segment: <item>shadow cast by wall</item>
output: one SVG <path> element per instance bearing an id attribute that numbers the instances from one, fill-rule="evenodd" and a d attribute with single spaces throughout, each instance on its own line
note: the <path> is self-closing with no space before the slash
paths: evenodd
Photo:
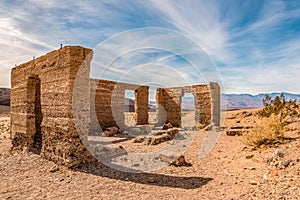
<path id="1" fill-rule="evenodd" d="M 112 179 L 120 180 L 125 181 L 129 181 L 141 184 L 151 185 L 163 187 L 167 187 L 187 189 L 194 189 L 199 188 L 206 184 L 214 178 L 198 177 L 188 177 L 172 176 L 159 174 L 147 173 L 131 173 L 119 171 L 113 169 L 99 162 L 91 166 L 78 168 L 74 170 L 76 170 L 85 173 L 92 174 L 97 176 L 106 177 Z M 152 184 L 149 180 L 151 179 L 155 181 Z"/>

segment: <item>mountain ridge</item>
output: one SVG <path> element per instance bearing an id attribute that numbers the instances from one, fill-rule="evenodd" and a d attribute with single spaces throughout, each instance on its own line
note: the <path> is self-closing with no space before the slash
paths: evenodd
<path id="1" fill-rule="evenodd" d="M 281 94 L 281 92 L 274 92 L 270 93 L 260 93 L 255 95 L 246 93 L 238 94 L 221 94 L 221 109 L 223 110 L 240 109 L 255 108 L 259 108 L 263 107 L 263 103 L 262 102 L 263 98 L 267 95 L 271 96 L 273 98 Z M 0 88 L 0 105 L 9 106 L 10 104 L 10 88 Z M 194 101 L 193 97 L 186 97 L 182 99 L 182 106 L 183 110 L 193 110 Z M 285 96 L 286 100 L 297 100 L 297 102 L 300 102 L 300 94 L 291 93 L 287 92 L 282 92 Z M 134 100 L 129 98 L 125 98 L 126 111 L 133 111 L 134 101 Z M 155 111 L 156 102 L 152 100 L 149 100 L 149 110 L 153 112 L 154 111 Z"/>

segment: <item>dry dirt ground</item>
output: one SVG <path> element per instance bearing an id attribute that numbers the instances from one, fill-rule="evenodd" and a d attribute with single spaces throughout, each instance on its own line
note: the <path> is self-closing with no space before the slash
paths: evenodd
<path id="1" fill-rule="evenodd" d="M 194 142 L 184 154 L 187 161 L 193 164 L 189 167 L 179 167 L 169 166 L 151 173 L 134 174 L 116 171 L 100 164 L 96 166 L 78 170 L 70 170 L 64 167 L 57 166 L 53 163 L 42 158 L 38 154 L 26 153 L 15 155 L 10 155 L 9 124 L 9 115 L 1 113 L 0 118 L 0 199 L 248 199 L 300 199 L 300 133 L 299 122 L 294 123 L 286 135 L 290 138 L 283 144 L 279 144 L 270 148 L 254 149 L 245 145 L 241 142 L 241 136 L 227 136 L 226 131 L 231 126 L 246 126 L 256 121 L 255 110 L 243 110 L 241 111 L 230 111 L 226 113 L 225 128 L 215 147 L 207 158 L 200 159 L 198 153 L 206 132 L 202 131 L 197 132 Z M 283 153 L 280 163 L 289 162 L 286 166 L 280 168 L 266 162 L 277 148 Z"/>

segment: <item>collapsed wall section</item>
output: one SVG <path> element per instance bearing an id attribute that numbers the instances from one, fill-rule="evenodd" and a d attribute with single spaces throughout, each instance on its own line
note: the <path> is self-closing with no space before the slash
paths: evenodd
<path id="1" fill-rule="evenodd" d="M 40 130 L 41 136 L 40 140 L 41 144 L 41 155 L 46 158 L 60 164 L 70 167 L 77 166 L 82 163 L 95 161 L 85 148 L 80 139 L 73 120 L 72 103 L 74 83 L 79 69 L 84 62 L 89 71 L 92 50 L 76 46 L 67 46 L 63 48 L 52 52 L 26 63 L 12 69 L 11 76 L 11 128 L 12 150 L 23 150 L 25 149 L 34 150 L 37 144 L 36 133 Z"/>

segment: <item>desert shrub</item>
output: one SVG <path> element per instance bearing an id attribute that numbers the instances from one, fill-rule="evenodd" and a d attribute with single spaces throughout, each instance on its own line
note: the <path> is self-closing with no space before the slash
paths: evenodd
<path id="1" fill-rule="evenodd" d="M 264 108 L 258 111 L 258 116 L 261 117 L 269 117 L 273 114 L 275 115 L 279 115 L 282 122 L 284 122 L 288 119 L 286 118 L 296 117 L 298 114 L 297 110 L 298 108 L 298 104 L 297 106 L 296 100 L 292 100 L 286 101 L 285 97 L 283 93 L 282 92 L 280 96 L 276 96 L 273 100 L 270 96 L 266 95 L 266 96 L 263 100 L 263 102 Z"/>
<path id="2" fill-rule="evenodd" d="M 296 100 L 292 100 L 286 101 L 284 94 L 283 93 L 279 96 L 276 96 L 273 100 L 270 96 L 266 96 L 263 100 L 264 108 L 258 111 L 258 115 L 260 119 L 256 125 L 256 126 L 252 128 L 249 132 L 243 135 L 243 142 L 248 145 L 254 146 L 267 145 L 273 144 L 277 142 L 284 137 L 284 132 L 288 124 L 293 121 L 298 114 L 298 106 Z"/>
<path id="3" fill-rule="evenodd" d="M 196 125 L 196 129 L 200 130 L 205 128 L 206 126 L 206 125 L 201 123 L 197 123 Z"/>
<path id="4" fill-rule="evenodd" d="M 284 125 L 281 121 L 279 115 L 272 114 L 270 117 L 266 117 L 261 119 L 257 124 L 257 125 L 252 128 L 248 133 L 244 133 L 243 136 L 243 142 L 248 145 L 253 146 L 255 146 L 268 145 L 276 143 L 280 138 L 283 138 L 284 134 Z"/>

